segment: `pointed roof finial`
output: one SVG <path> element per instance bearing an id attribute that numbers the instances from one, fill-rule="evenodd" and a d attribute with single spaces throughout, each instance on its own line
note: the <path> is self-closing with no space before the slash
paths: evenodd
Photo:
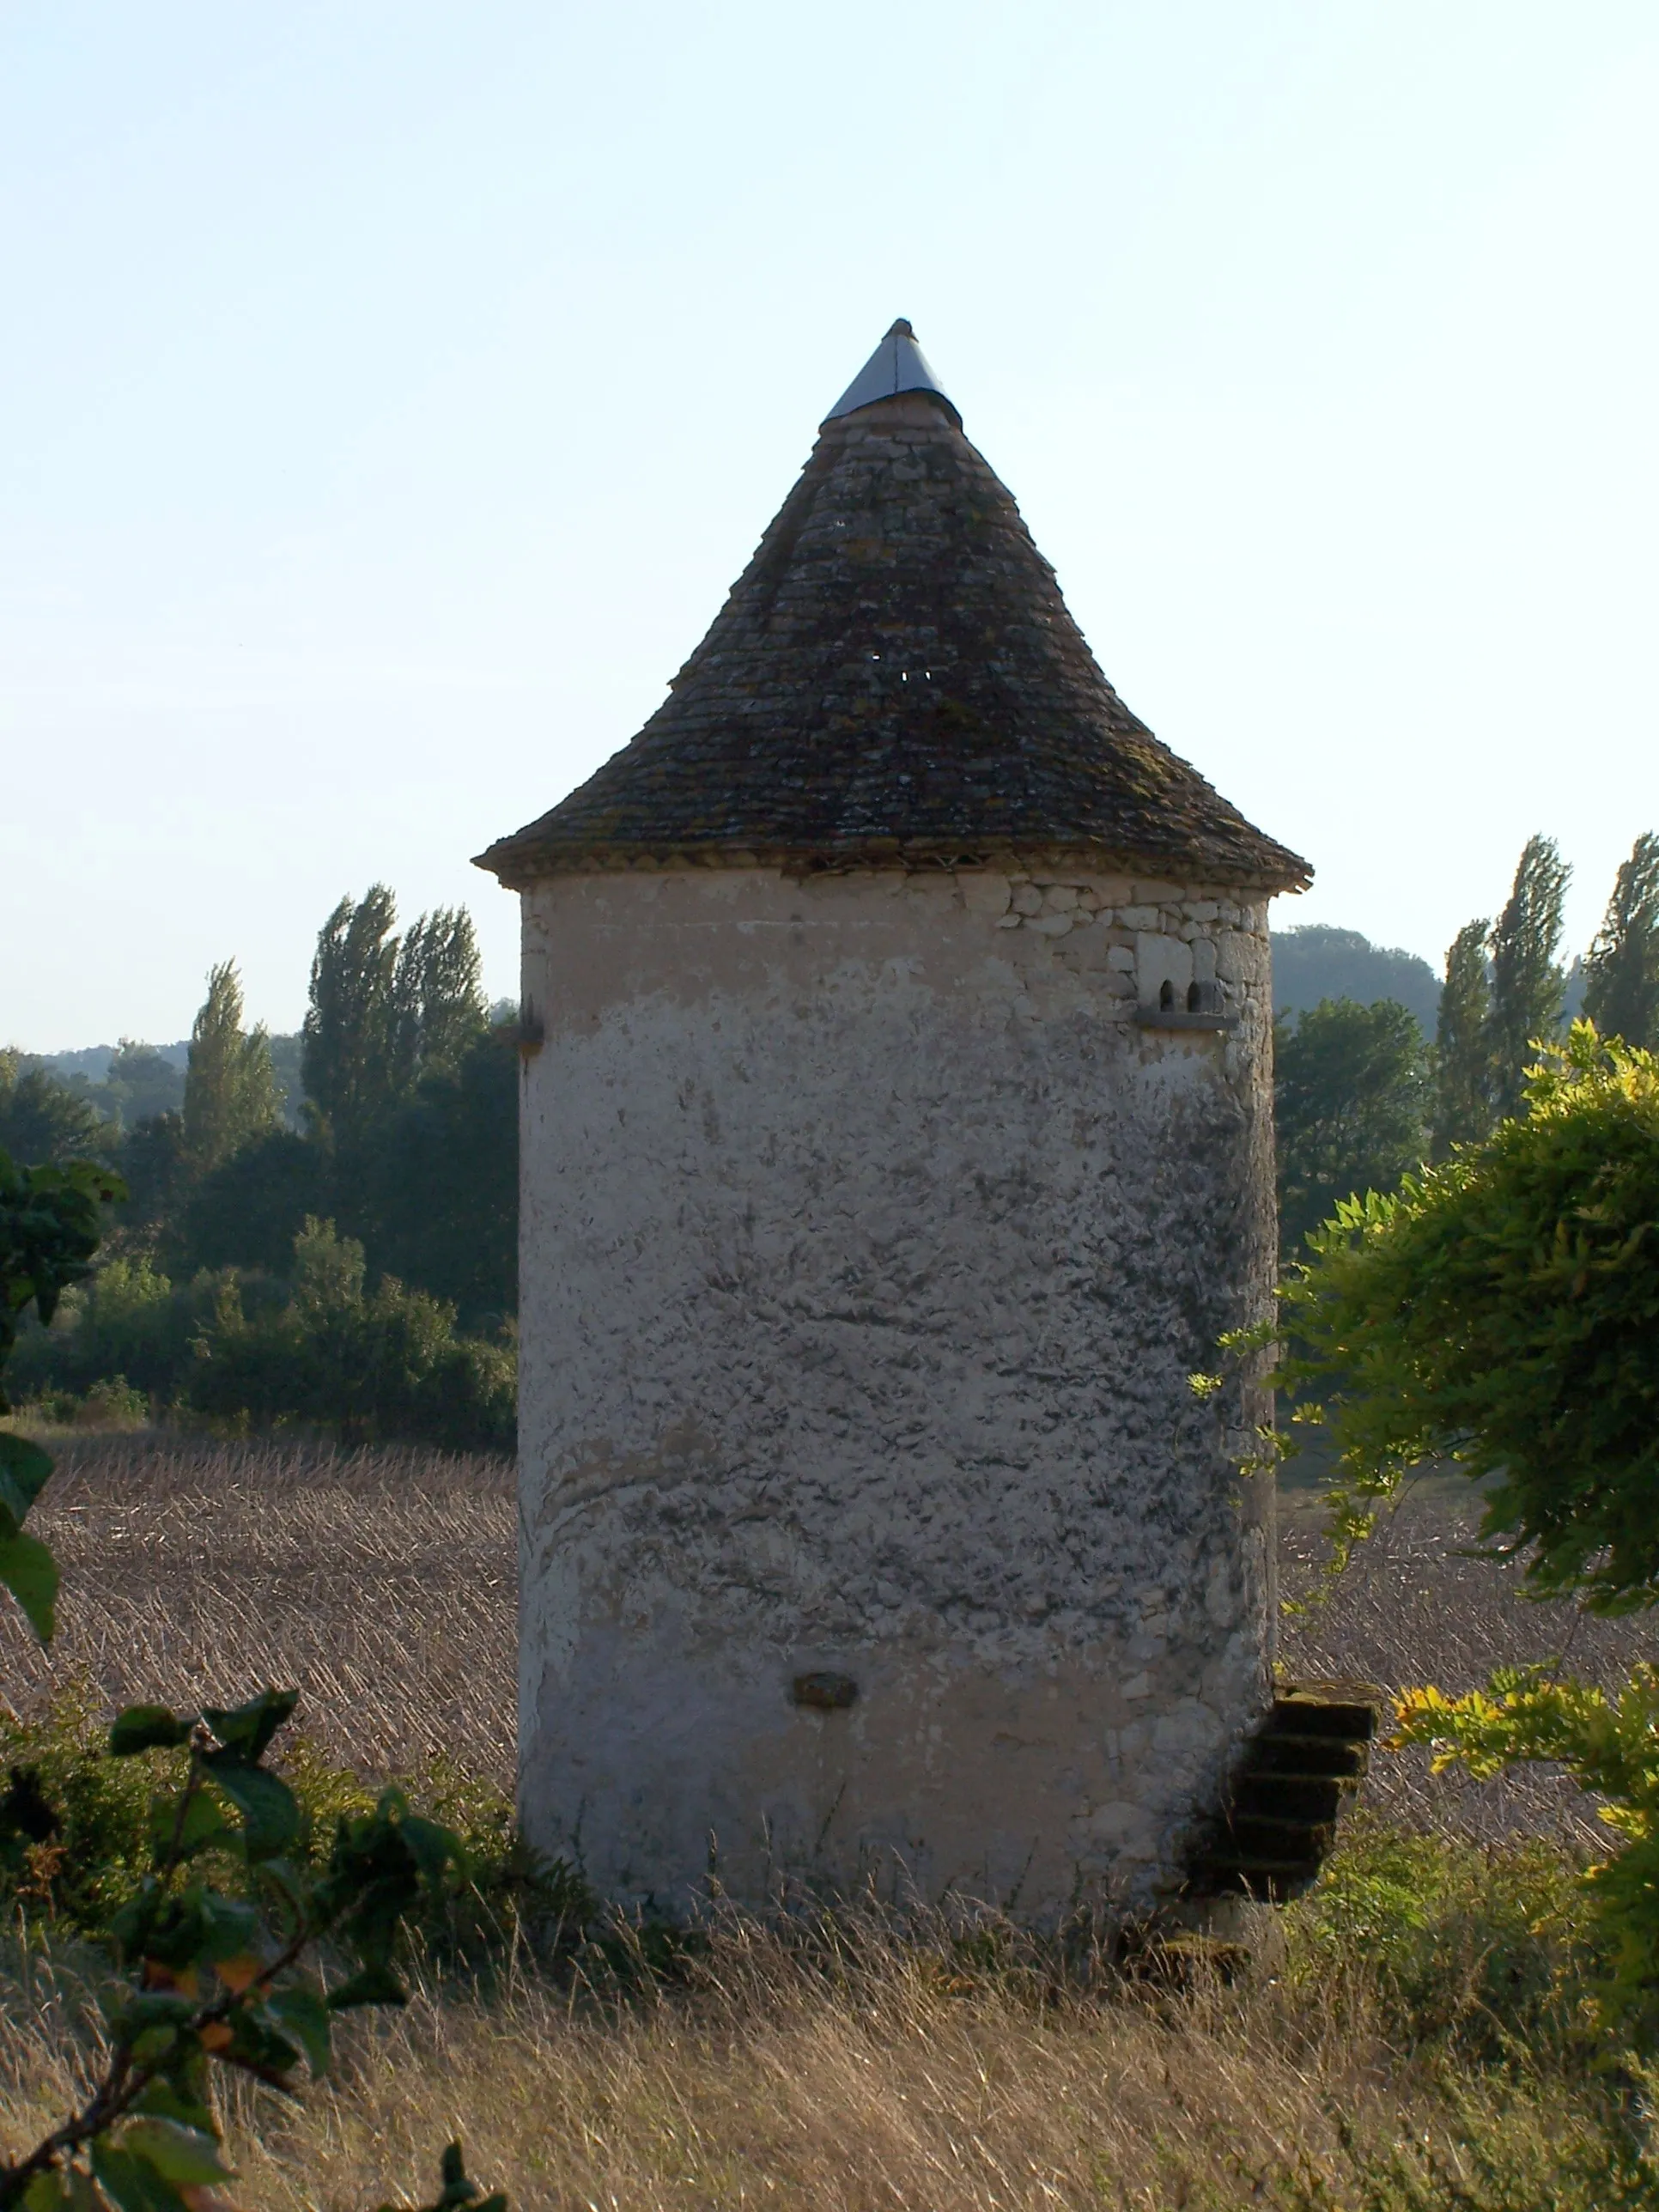
<path id="1" fill-rule="evenodd" d="M 929 392 L 943 402 L 959 425 L 961 418 L 919 347 L 909 320 L 901 318 L 896 320 L 855 379 L 823 419 L 830 422 L 874 403 L 908 392 Z"/>

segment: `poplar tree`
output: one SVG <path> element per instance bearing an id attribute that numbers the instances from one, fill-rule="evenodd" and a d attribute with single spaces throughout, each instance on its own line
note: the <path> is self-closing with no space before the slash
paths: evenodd
<path id="1" fill-rule="evenodd" d="M 1586 961 L 1585 1013 L 1601 1034 L 1620 1036 L 1629 1045 L 1659 1051 L 1659 836 L 1646 831 L 1637 838 L 1629 859 L 1620 866 L 1601 927 Z"/>
<path id="2" fill-rule="evenodd" d="M 389 887 L 373 884 L 360 902 L 343 896 L 320 931 L 310 978 L 310 1001 L 302 1031 L 301 1066 L 304 1088 L 316 1117 L 337 1144 L 350 1148 L 362 1138 L 387 1105 L 392 1089 L 392 1006 L 398 943 L 392 933 L 396 906 Z"/>
<path id="3" fill-rule="evenodd" d="M 393 1058 L 398 1088 L 405 1091 L 424 1074 L 453 1071 L 489 1025 L 480 960 L 471 917 L 463 908 L 441 908 L 420 916 L 401 941 L 393 980 Z"/>
<path id="4" fill-rule="evenodd" d="M 266 1032 L 262 1024 L 247 1034 L 243 1030 L 244 1004 L 236 963 L 225 961 L 210 971 L 207 997 L 192 1027 L 184 1094 L 185 1153 L 194 1172 L 204 1175 L 234 1156 L 251 1141 L 280 1125 L 281 1116 Z"/>
<path id="5" fill-rule="evenodd" d="M 1553 1041 L 1560 1029 L 1566 976 L 1557 957 L 1562 936 L 1564 897 L 1571 871 L 1553 840 L 1536 835 L 1523 847 L 1510 899 L 1490 933 L 1492 1004 L 1489 1024 L 1494 1073 L 1494 1104 L 1500 1118 L 1520 1110 L 1525 1069 L 1535 1060 L 1534 1042 Z"/>
<path id="6" fill-rule="evenodd" d="M 389 888 L 375 884 L 359 902 L 343 897 L 319 933 L 302 1043 L 302 1075 L 307 1098 L 339 1150 L 349 1153 L 365 1148 L 386 1116 L 427 1073 L 452 1070 L 489 1026 L 477 950 L 471 919 L 464 909 L 441 908 L 420 916 L 401 939 L 394 933 L 397 908 Z"/>
<path id="7" fill-rule="evenodd" d="M 1493 1118 L 1493 1074 L 1490 1032 L 1491 991 L 1486 954 L 1491 923 L 1483 917 L 1464 925 L 1449 949 L 1437 1024 L 1432 1134 L 1434 1157 L 1443 1160 L 1455 1144 L 1478 1141 L 1490 1131 Z"/>

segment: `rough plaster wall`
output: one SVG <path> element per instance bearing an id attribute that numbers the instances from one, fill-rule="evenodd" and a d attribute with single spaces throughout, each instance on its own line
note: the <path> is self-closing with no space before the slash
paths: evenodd
<path id="1" fill-rule="evenodd" d="M 521 1735 L 524 1819 L 537 1844 L 579 1850 L 603 1890 L 681 1905 L 710 1867 L 744 1897 L 784 1875 L 962 1885 L 1047 1916 L 1089 1889 L 1144 1892 L 1216 1789 L 1230 1747 L 1262 1705 L 1270 1626 L 1268 1504 L 1232 1474 L 1222 1429 L 1255 1409 L 1199 1403 L 1186 1378 L 1266 1296 L 1273 1254 L 1265 911 L 1198 886 L 895 871 L 793 880 L 753 867 L 569 874 L 526 896 L 526 998 L 545 1042 L 526 1062 L 523 1166 Z M 1240 1020 L 1228 1034 L 1141 1029 L 1133 1009 L 1198 958 Z M 793 1678 L 817 1668 L 857 1681 L 850 1710 L 816 1712 L 792 1702 Z"/>

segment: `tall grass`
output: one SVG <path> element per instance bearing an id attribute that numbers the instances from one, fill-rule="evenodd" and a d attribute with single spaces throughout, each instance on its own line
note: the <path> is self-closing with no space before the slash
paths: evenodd
<path id="1" fill-rule="evenodd" d="M 1582 1807 L 1547 1781 L 1497 1802 L 1382 1755 L 1368 1792 L 1371 1808 L 1322 1890 L 1284 1915 L 1284 1952 L 1226 1985 L 1199 1964 L 1137 1976 L 1087 1947 L 1047 1950 L 992 1916 L 901 1925 L 875 1911 L 815 1926 L 718 1913 L 665 1971 L 619 1934 L 554 1972 L 512 1942 L 482 1980 L 423 1972 L 408 2013 L 354 2023 L 335 2075 L 293 2109 L 254 2094 L 233 2115 L 244 2204 L 287 2212 L 429 2197 L 436 2148 L 463 2134 L 473 2169 L 525 2207 L 623 2212 L 762 2206 L 838 2212 L 1273 2206 L 1289 2212 L 1582 2212 L 1659 2204 L 1631 2081 L 1597 2069 L 1576 2022 L 1573 1978 L 1583 1966 L 1565 1844 L 1585 1829 Z M 514 1760 L 514 1512 L 510 1468 L 500 1461 L 131 1437 L 74 1440 L 38 1514 L 66 1566 L 61 1643 L 45 1656 L 0 1625 L 0 1680 L 22 1709 L 80 1680 L 100 1699 L 228 1698 L 272 1679 L 304 1686 L 303 1719 L 319 1748 L 371 1774 L 410 1771 L 437 1753 L 501 1781 Z M 1474 1522 L 1462 1494 L 1419 1493 L 1329 1601 L 1287 1630 L 1288 1669 L 1467 1685 L 1498 1659 L 1571 1651 L 1579 1672 L 1613 1671 L 1644 1642 L 1639 1625 L 1581 1623 L 1522 1600 L 1504 1571 L 1462 1556 Z M 0 1956 L 0 2137 L 17 2145 L 55 2117 L 96 2049 L 87 2005 L 96 1954 L 16 1934 Z M 1294 1510 L 1286 1517 L 1283 1573 L 1293 1589 L 1314 1573 L 1314 1531 Z"/>

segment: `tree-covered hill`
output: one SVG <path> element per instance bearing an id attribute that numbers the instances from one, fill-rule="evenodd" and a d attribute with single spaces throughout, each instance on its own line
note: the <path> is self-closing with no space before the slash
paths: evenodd
<path id="1" fill-rule="evenodd" d="M 1441 982 L 1425 959 L 1405 950 L 1377 946 L 1358 931 L 1318 924 L 1293 927 L 1272 933 L 1275 1012 L 1297 1015 L 1328 1000 L 1349 1000 L 1364 1006 L 1388 999 L 1407 1007 L 1426 1037 L 1435 1033 Z"/>

